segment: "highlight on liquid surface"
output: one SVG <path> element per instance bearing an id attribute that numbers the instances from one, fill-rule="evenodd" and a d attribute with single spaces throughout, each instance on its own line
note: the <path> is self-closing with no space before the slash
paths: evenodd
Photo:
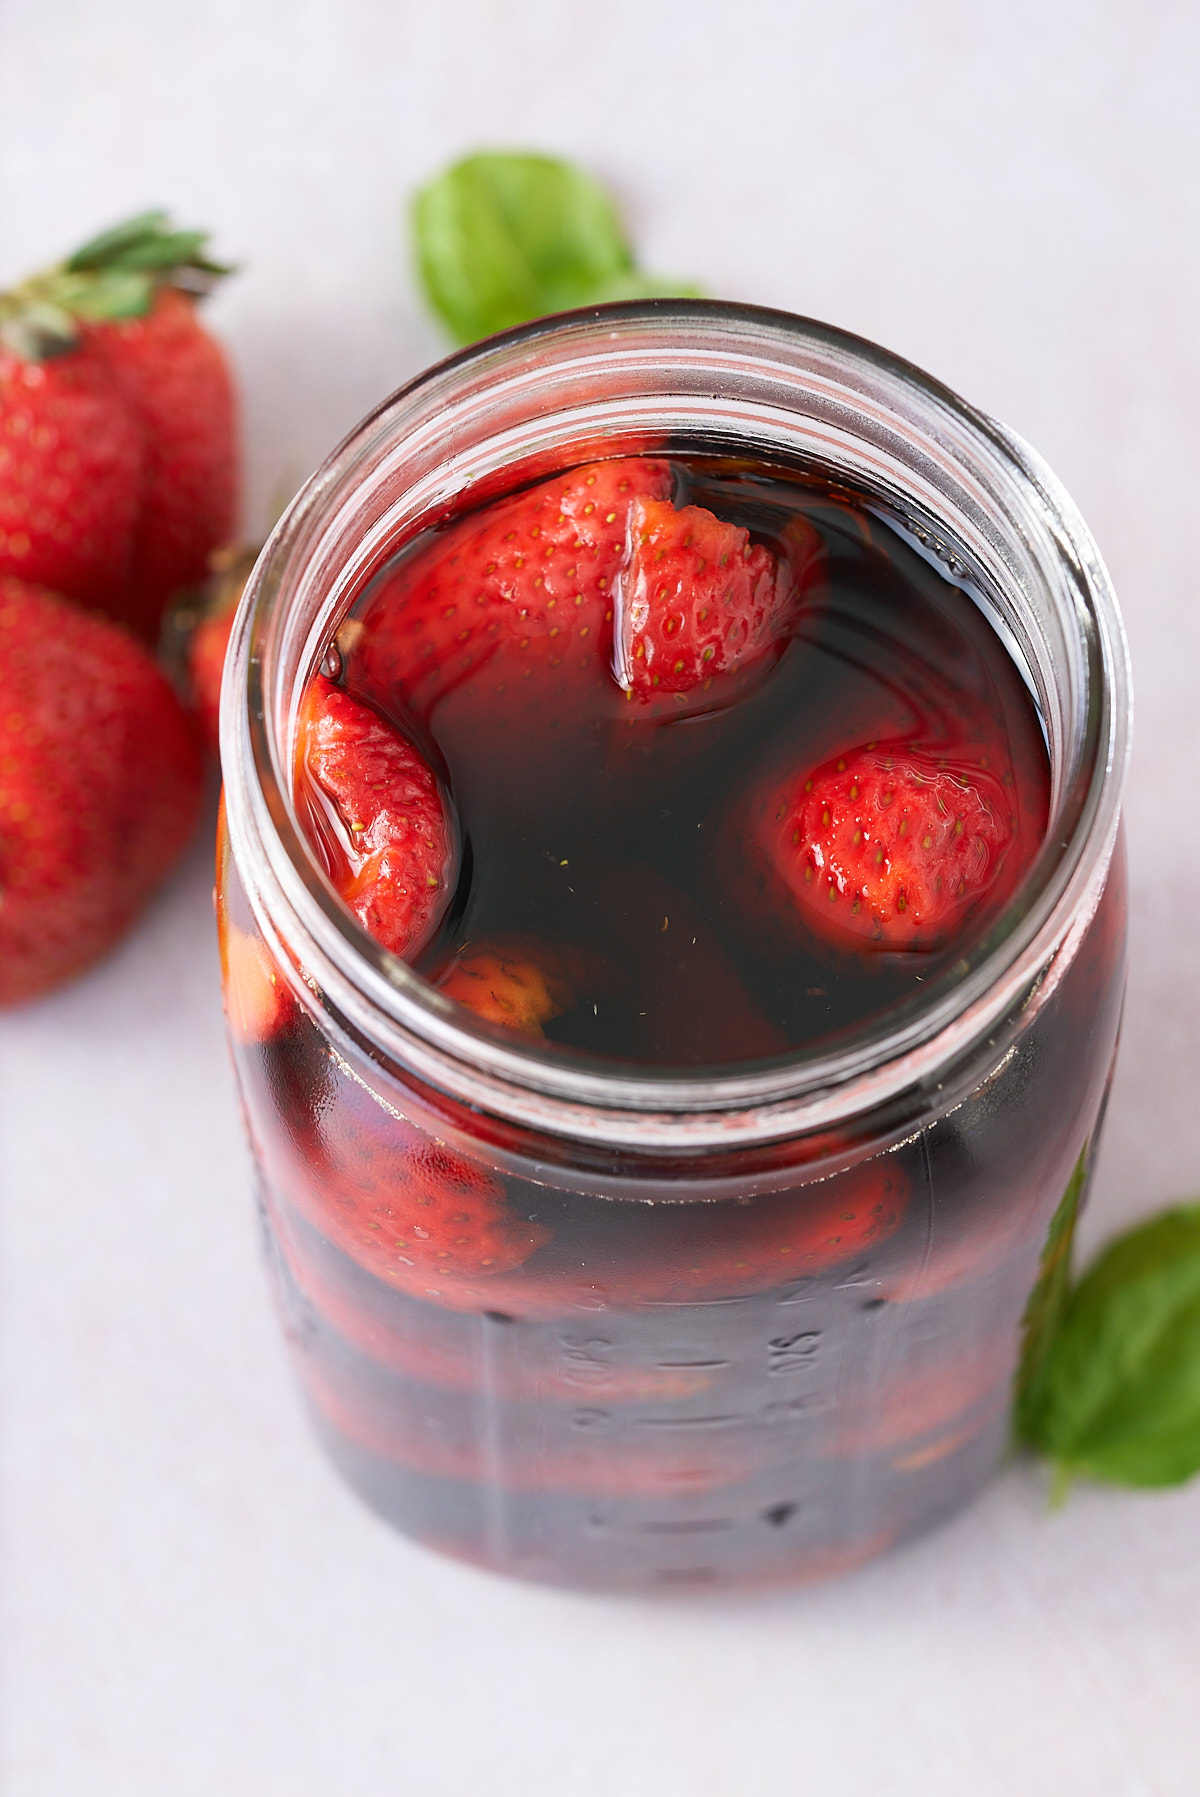
<path id="1" fill-rule="evenodd" d="M 374 581 L 343 625 L 306 697 L 296 781 L 301 808 L 330 877 L 370 932 L 476 1014 L 561 1048 L 626 1063 L 693 1069 L 774 1057 L 843 1038 L 917 998 L 995 920 L 1044 834 L 1048 802 L 1047 752 L 1032 696 L 981 608 L 866 498 L 783 468 L 750 470 L 709 456 L 676 455 L 595 462 L 421 534 Z"/>

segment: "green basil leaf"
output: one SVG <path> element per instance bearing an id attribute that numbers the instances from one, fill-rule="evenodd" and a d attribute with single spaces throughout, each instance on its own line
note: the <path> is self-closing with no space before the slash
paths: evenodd
<path id="1" fill-rule="evenodd" d="M 1053 1341 L 1069 1291 L 1071 1261 L 1075 1230 L 1088 1169 L 1090 1143 L 1081 1153 L 1050 1224 L 1040 1260 L 1038 1279 L 1031 1293 L 1022 1320 L 1022 1353 L 1015 1387 L 1014 1429 L 1018 1439 L 1027 1440 L 1041 1403 L 1043 1382 Z"/>
<path id="2" fill-rule="evenodd" d="M 1021 1421 L 1023 1438 L 1056 1461 L 1062 1475 L 1080 1475 L 1136 1487 L 1178 1484 L 1200 1470 L 1200 1203 L 1167 1211 L 1114 1242 L 1067 1297 Z"/>
<path id="3" fill-rule="evenodd" d="M 458 343 L 467 343 L 537 317 L 610 298 L 684 292 L 681 284 L 651 280 L 637 272 L 630 246 L 611 197 L 590 175 L 566 163 L 533 154 L 479 153 L 457 163 L 418 192 L 413 203 L 412 220 L 419 273 L 429 302 Z"/>
<path id="4" fill-rule="evenodd" d="M 671 277 L 649 275 L 635 269 L 621 274 L 602 284 L 590 293 L 584 303 L 592 304 L 649 298 L 700 298 L 702 290 L 696 285 Z"/>

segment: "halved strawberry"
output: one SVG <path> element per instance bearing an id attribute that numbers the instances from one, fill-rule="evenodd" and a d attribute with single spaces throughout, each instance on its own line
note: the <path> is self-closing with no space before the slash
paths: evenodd
<path id="1" fill-rule="evenodd" d="M 930 1364 L 901 1359 L 890 1366 L 882 1381 L 877 1379 L 862 1387 L 850 1376 L 842 1383 L 828 1452 L 836 1456 L 892 1453 L 897 1470 L 918 1471 L 957 1450 L 1005 1411 L 1011 1401 L 1013 1346 L 1011 1334 L 1002 1330 Z"/>
<path id="2" fill-rule="evenodd" d="M 520 1266 L 546 1238 L 546 1230 L 511 1213 L 503 1184 L 490 1169 L 424 1134 L 359 1091 L 342 1084 L 329 1108 L 315 1122 L 312 1163 L 301 1183 L 291 1182 L 289 1196 L 324 1236 L 356 1262 L 392 1285 L 426 1296 L 441 1294 L 442 1282 L 482 1281 Z"/>
<path id="3" fill-rule="evenodd" d="M 225 1014 L 234 1041 L 246 1045 L 266 1043 L 292 1023 L 297 1014 L 297 1004 L 285 977 L 255 926 L 230 853 L 225 802 L 222 794 L 217 817 L 214 905 Z"/>
<path id="4" fill-rule="evenodd" d="M 214 754 L 218 751 L 220 700 L 224 664 L 238 603 L 257 558 L 258 549 L 232 546 L 216 551 L 209 559 L 210 577 L 198 602 L 199 617 L 191 631 L 186 650 L 187 673 L 203 737 Z"/>
<path id="5" fill-rule="evenodd" d="M 562 978 L 530 957 L 524 945 L 467 944 L 443 972 L 432 977 L 434 986 L 485 1020 L 536 1038 L 543 1036 L 543 1025 L 566 1010 L 573 1000 Z"/>
<path id="6" fill-rule="evenodd" d="M 299 787 L 328 801 L 318 809 L 317 797 L 309 797 L 314 833 L 324 851 L 331 880 L 364 927 L 383 946 L 399 956 L 416 952 L 434 929 L 452 888 L 456 856 L 453 826 L 435 774 L 414 747 L 395 728 L 319 674 L 310 681 L 301 706 L 297 747 Z"/>
<path id="7" fill-rule="evenodd" d="M 629 512 L 637 498 L 664 496 L 671 488 L 668 464 L 646 458 L 618 458 L 580 467 L 462 519 L 425 546 L 374 590 L 360 618 L 364 626 L 349 667 L 352 685 L 377 702 L 389 704 L 399 698 L 423 719 L 449 694 L 471 682 L 475 704 L 495 692 L 520 692 L 529 679 L 563 692 L 573 677 L 606 674 L 611 661 L 612 585 L 626 556 Z"/>
<path id="8" fill-rule="evenodd" d="M 784 782 L 766 797 L 752 821 L 752 833 L 773 877 L 815 932 L 844 946 L 864 944 L 890 949 L 928 949 L 945 940 L 983 899 L 998 900 L 1023 863 L 1014 847 L 1020 837 L 1032 848 L 1045 824 L 1044 814 L 1031 814 L 1039 801 L 1022 796 L 1001 754 L 981 754 L 953 761 L 895 741 L 856 748 Z"/>
<path id="9" fill-rule="evenodd" d="M 504 1209 L 504 1186 L 481 1166 L 427 1141 L 387 1155 L 385 1164 L 360 1156 L 361 1186 L 344 1183 L 324 1195 L 330 1201 L 324 1217 L 335 1240 L 367 1267 L 407 1284 L 411 1273 L 465 1275 L 505 1272 L 525 1260 L 543 1234 L 530 1225 L 518 1230 Z"/>
<path id="10" fill-rule="evenodd" d="M 734 1297 L 777 1288 L 795 1280 L 827 1272 L 873 1250 L 899 1227 L 908 1204 L 909 1186 L 904 1172 L 890 1158 L 860 1166 L 830 1180 L 725 1212 L 716 1231 L 702 1233 L 694 1244 L 659 1256 L 657 1264 L 631 1273 L 627 1288 L 616 1301 L 645 1302 Z M 698 1231 L 707 1219 L 698 1219 Z"/>
<path id="11" fill-rule="evenodd" d="M 717 1490 L 755 1474 L 777 1449 L 773 1434 L 747 1418 L 733 1440 L 729 1430 L 705 1430 L 683 1417 L 684 1428 L 612 1430 L 591 1425 L 595 1410 L 575 1406 L 577 1424 L 527 1405 L 504 1417 L 503 1452 L 498 1455 L 479 1423 L 479 1405 L 443 1394 L 432 1404 L 428 1392 L 400 1381 L 353 1381 L 333 1376 L 307 1355 L 297 1365 L 306 1395 L 323 1423 L 363 1451 L 431 1476 L 517 1491 L 580 1494 L 593 1502 L 634 1496 L 680 1498 Z"/>
<path id="12" fill-rule="evenodd" d="M 536 1278 L 518 1275 L 498 1281 L 491 1301 L 524 1316 L 547 1316 L 640 1309 L 647 1306 L 719 1303 L 779 1289 L 847 1267 L 876 1251 L 903 1224 L 911 1190 L 905 1170 L 891 1156 L 860 1165 L 824 1182 L 734 1205 L 648 1208 L 641 1230 L 631 1218 L 620 1253 L 593 1254 L 566 1269 L 540 1267 Z"/>
<path id="13" fill-rule="evenodd" d="M 358 1273 L 324 1261 L 290 1220 L 273 1219 L 287 1284 L 321 1323 L 308 1342 L 309 1358 L 321 1358 L 323 1348 L 332 1367 L 345 1366 L 342 1342 L 386 1368 L 427 1386 L 470 1392 L 479 1380 L 477 1325 L 463 1323 L 460 1309 L 412 1302 L 390 1280 L 386 1288 L 366 1284 Z M 648 1398 L 673 1399 L 693 1397 L 711 1388 L 720 1378 L 720 1366 L 661 1364 L 646 1343 L 622 1343 L 618 1349 L 608 1337 L 592 1334 L 586 1326 L 564 1333 L 556 1330 L 528 1332 L 519 1357 L 500 1356 L 488 1371 L 489 1391 L 517 1401 L 550 1396 L 560 1400 L 618 1402 Z"/>
<path id="14" fill-rule="evenodd" d="M 228 922 L 222 906 L 218 908 L 218 926 L 225 1013 L 235 1040 L 247 1045 L 267 1041 L 285 1027 L 295 1013 L 295 1001 L 281 973 L 261 939 Z"/>
<path id="15" fill-rule="evenodd" d="M 691 692 L 718 675 L 730 673 L 766 655 L 781 638 L 791 619 L 797 594 L 795 572 L 763 546 L 751 544 L 748 532 L 695 505 L 677 509 L 665 499 L 638 497 L 629 516 L 629 556 L 618 577 L 615 670 L 619 683 L 634 699 Z"/>

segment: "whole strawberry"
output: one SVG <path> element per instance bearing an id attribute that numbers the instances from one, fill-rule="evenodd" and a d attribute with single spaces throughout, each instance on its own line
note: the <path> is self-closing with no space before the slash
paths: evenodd
<path id="1" fill-rule="evenodd" d="M 174 592 L 204 579 L 209 553 L 231 536 L 236 519 L 237 463 L 234 390 L 222 351 L 198 320 L 195 297 L 225 271 L 204 254 L 205 234 L 172 231 L 165 213 L 141 215 L 93 240 L 65 261 L 0 298 L 0 571 L 47 585 L 123 620 L 149 641 L 156 641 L 163 609 Z"/>
<path id="2" fill-rule="evenodd" d="M 0 577 L 0 1005 L 32 999 L 83 970 L 113 946 L 182 851 L 196 822 L 201 788 L 200 757 L 187 716 L 148 652 L 119 627 L 46 590 L 15 579 Z"/>
<path id="3" fill-rule="evenodd" d="M 144 429 L 131 413 L 107 367 L 78 349 L 41 361 L 12 354 L 0 336 L 0 574 L 21 576 L 72 594 L 82 602 L 118 614 L 127 597 L 146 452 Z"/>

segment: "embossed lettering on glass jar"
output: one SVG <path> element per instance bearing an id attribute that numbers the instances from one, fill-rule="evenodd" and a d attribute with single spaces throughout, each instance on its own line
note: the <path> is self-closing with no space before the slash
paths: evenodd
<path id="1" fill-rule="evenodd" d="M 397 1526 L 442 1550 L 516 1575 L 607 1588 L 813 1577 L 855 1564 L 938 1520 L 979 1490 L 1002 1454 L 1024 1310 L 1051 1219 L 1078 1166 L 1090 1167 L 1116 1044 L 1124 966 L 1124 868 L 1117 821 L 1130 709 L 1124 643 L 1106 572 L 1069 499 L 1028 447 L 918 371 L 860 340 L 791 316 L 711 303 L 653 302 L 565 315 L 481 345 L 428 372 L 370 416 L 310 482 L 274 533 L 243 600 L 227 668 L 221 727 L 227 805 L 220 846 L 219 906 L 229 1021 L 280 1306 L 316 1429 L 354 1487 Z M 1049 754 L 1051 826 L 1004 908 L 914 997 L 835 1042 L 712 1072 L 604 1062 L 474 1020 L 362 932 L 327 881 L 298 821 L 292 775 L 300 697 L 347 613 L 397 550 L 427 524 L 560 470 L 609 456 L 677 452 L 805 468 L 861 497 L 984 613 L 1035 699 Z M 364 1234 L 364 1193 L 442 1203 L 487 1247 L 470 1266 L 395 1252 L 382 1260 Z M 808 1243 L 796 1265 L 763 1248 L 779 1241 Z"/>

